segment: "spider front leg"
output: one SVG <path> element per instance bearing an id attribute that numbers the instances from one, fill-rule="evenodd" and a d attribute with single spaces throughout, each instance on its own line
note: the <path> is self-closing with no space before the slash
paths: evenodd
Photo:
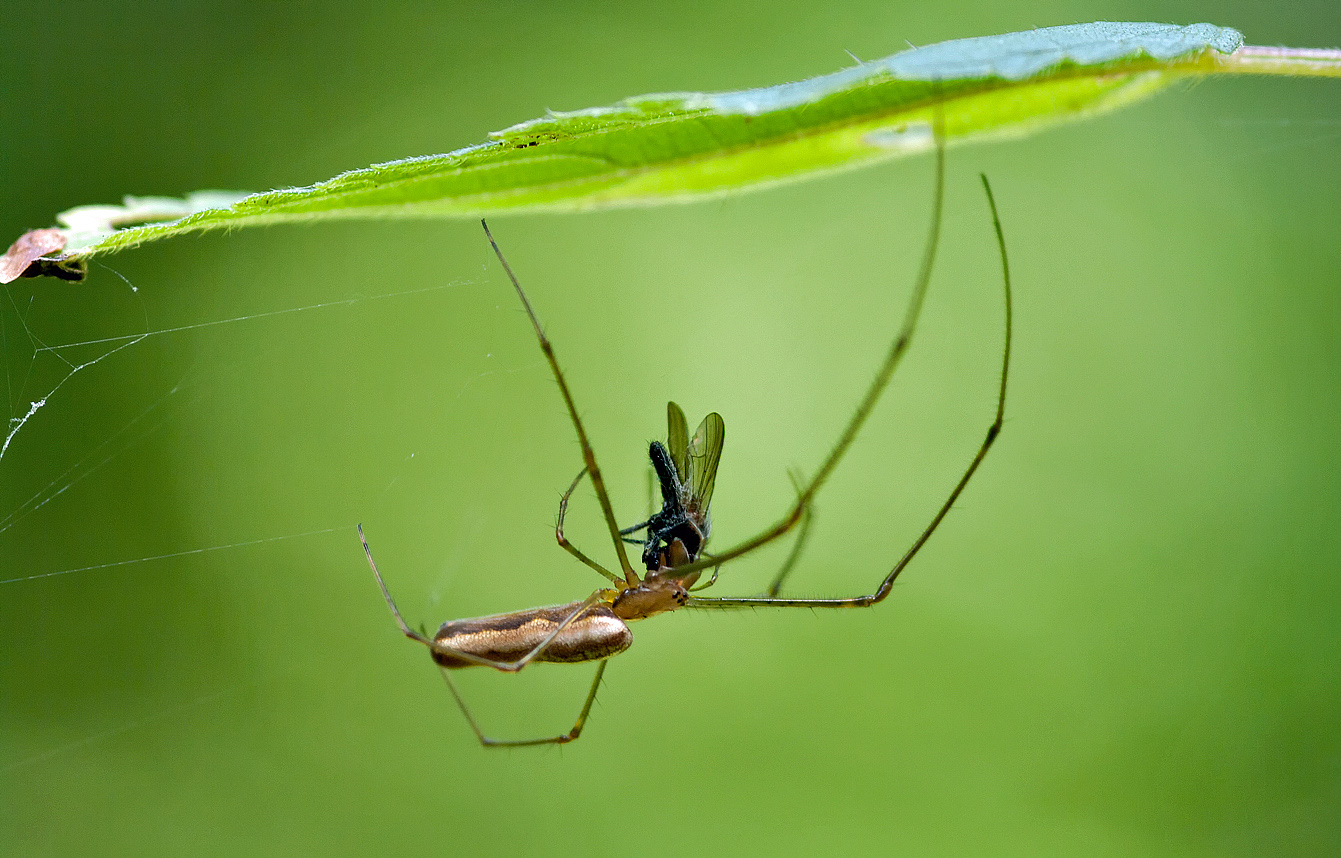
<path id="1" fill-rule="evenodd" d="M 540 348 L 549 365 L 579 442 L 585 467 L 583 473 L 590 475 L 619 563 L 623 580 L 629 586 L 635 586 L 640 580 L 629 562 L 602 473 L 597 463 L 594 450 L 578 412 L 576 404 L 560 366 L 553 345 L 545 333 L 526 293 L 495 240 L 485 220 L 481 220 L 481 225 L 497 259 L 507 275 L 530 322 Z M 570 495 L 582 475 L 581 473 L 569 491 Z"/>
<path id="2" fill-rule="evenodd" d="M 798 493 L 797 499 L 789 510 L 776 524 L 759 534 L 725 551 L 719 552 L 713 559 L 697 561 L 684 567 L 682 571 L 687 574 L 733 560 L 768 544 L 788 533 L 801 522 L 809 505 L 843 457 L 876 405 L 910 346 L 929 284 L 939 242 L 943 206 L 945 163 L 943 118 L 938 112 L 933 118 L 933 132 L 936 142 L 936 153 L 931 222 L 926 243 L 910 299 L 901 324 L 885 357 L 835 444 L 812 478 Z"/>
<path id="3" fill-rule="evenodd" d="M 1002 269 L 1005 314 L 1005 331 L 1000 378 L 995 415 L 978 450 L 959 480 L 927 526 L 871 594 L 847 598 L 825 599 L 791 599 L 769 596 L 749 598 L 715 598 L 691 597 L 687 606 L 708 609 L 720 609 L 767 606 L 776 607 L 839 608 L 872 606 L 887 597 L 896 579 L 926 543 L 944 519 L 972 478 L 1000 433 L 1003 426 L 1011 348 L 1013 322 L 1010 277 L 1005 241 L 990 185 L 984 174 L 982 179 L 999 247 Z"/>

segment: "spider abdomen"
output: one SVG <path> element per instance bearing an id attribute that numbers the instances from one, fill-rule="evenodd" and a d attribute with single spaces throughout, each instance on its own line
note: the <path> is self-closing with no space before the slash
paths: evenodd
<path id="1" fill-rule="evenodd" d="M 528 654 L 555 632 L 583 603 L 578 601 L 567 604 L 542 607 L 498 615 L 449 621 L 443 624 L 434 637 L 434 642 L 457 651 L 502 663 L 515 661 Z M 574 663 L 607 658 L 628 648 L 632 642 L 632 633 L 626 624 L 605 604 L 595 604 L 568 623 L 534 660 L 547 662 Z M 477 663 L 434 648 L 431 655 L 439 665 L 449 668 L 470 667 Z"/>

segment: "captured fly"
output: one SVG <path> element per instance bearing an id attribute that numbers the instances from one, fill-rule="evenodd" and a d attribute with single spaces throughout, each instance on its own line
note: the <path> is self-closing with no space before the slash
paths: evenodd
<path id="1" fill-rule="evenodd" d="M 622 537 L 645 529 L 642 560 L 649 571 L 686 565 L 697 560 L 711 532 L 710 504 L 724 440 L 724 421 L 717 412 L 710 413 L 703 419 L 692 438 L 688 438 L 686 418 L 681 408 L 674 402 L 667 402 L 667 443 L 651 442 L 648 454 L 659 482 L 663 505 L 661 510 L 643 522 L 620 531 Z"/>

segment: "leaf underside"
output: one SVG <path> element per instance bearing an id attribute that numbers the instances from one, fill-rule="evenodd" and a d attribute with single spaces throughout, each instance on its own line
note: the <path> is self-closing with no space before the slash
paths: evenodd
<path id="1" fill-rule="evenodd" d="M 616 206 L 651 205 L 729 193 L 866 165 L 932 148 L 932 117 L 939 116 L 948 143 L 1027 133 L 1047 124 L 1084 117 L 1143 99 L 1184 75 L 1214 72 L 1217 56 L 1234 53 L 1243 42 L 1238 31 L 1213 26 L 1097 22 L 945 42 L 906 51 L 809 80 L 735 92 L 654 94 L 629 98 L 609 107 L 555 113 L 490 134 L 487 142 L 445 154 L 404 159 L 351 171 L 308 187 L 256 193 L 201 191 L 182 198 L 128 197 L 121 206 L 82 206 L 57 215 L 67 241 L 63 251 L 34 262 L 27 274 L 77 269 L 76 261 L 173 235 L 215 229 L 329 218 L 472 217 L 515 210 L 574 211 Z"/>

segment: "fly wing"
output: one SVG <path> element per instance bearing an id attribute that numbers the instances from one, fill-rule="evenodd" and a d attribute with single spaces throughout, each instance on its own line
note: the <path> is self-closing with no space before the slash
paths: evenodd
<path id="1" fill-rule="evenodd" d="M 724 439 L 724 421 L 718 413 L 712 412 L 705 417 L 688 444 L 687 453 L 688 476 L 685 482 L 691 497 L 691 504 L 706 518 L 713 491 Z"/>
<path id="2" fill-rule="evenodd" d="M 688 467 L 687 454 L 688 445 L 687 422 L 682 410 L 674 401 L 669 401 L 667 405 L 667 447 L 678 474 L 681 484 L 685 484 L 687 480 L 687 471 Z"/>

